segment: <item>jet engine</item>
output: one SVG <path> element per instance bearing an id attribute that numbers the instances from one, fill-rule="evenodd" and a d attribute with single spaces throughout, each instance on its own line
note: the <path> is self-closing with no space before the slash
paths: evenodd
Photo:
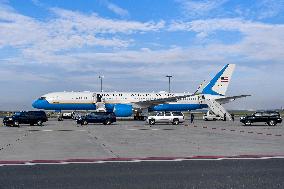
<path id="1" fill-rule="evenodd" d="M 132 115 L 132 107 L 131 105 L 123 104 L 116 104 L 114 107 L 113 111 L 117 117 L 128 117 Z"/>

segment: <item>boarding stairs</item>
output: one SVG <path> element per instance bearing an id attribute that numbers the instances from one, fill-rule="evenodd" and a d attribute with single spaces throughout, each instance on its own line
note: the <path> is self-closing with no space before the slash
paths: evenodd
<path id="1" fill-rule="evenodd" d="M 106 112 L 106 109 L 104 99 L 103 101 L 102 96 L 103 95 L 94 93 L 93 96 L 93 102 L 96 106 L 96 112 Z"/>
<path id="2" fill-rule="evenodd" d="M 96 102 L 96 111 L 99 112 L 106 112 L 105 103 L 106 102 Z"/>
<path id="3" fill-rule="evenodd" d="M 229 112 L 219 103 L 216 100 L 212 99 L 207 99 L 203 97 L 204 98 L 199 98 L 199 103 L 203 104 L 207 104 L 210 110 L 216 115 L 218 115 L 224 119 L 224 115 L 226 114 L 226 120 L 232 120 L 232 118 Z"/>

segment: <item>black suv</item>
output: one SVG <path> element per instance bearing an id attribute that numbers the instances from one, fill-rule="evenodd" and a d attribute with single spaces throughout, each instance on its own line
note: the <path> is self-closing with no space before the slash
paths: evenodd
<path id="1" fill-rule="evenodd" d="M 89 114 L 80 118 L 77 120 L 77 124 L 86 125 L 89 123 L 103 123 L 105 125 L 109 125 L 116 121 L 116 117 L 114 113 L 110 112 L 93 112 Z"/>
<path id="2" fill-rule="evenodd" d="M 3 121 L 4 125 L 9 126 L 14 126 L 19 127 L 20 124 L 28 124 L 33 125 L 38 124 L 36 125 L 42 126 L 42 123 L 48 121 L 48 119 L 45 112 L 43 111 L 28 111 L 26 112 L 17 112 L 12 116 L 8 116 L 4 117 Z"/>
<path id="3" fill-rule="evenodd" d="M 273 111 L 266 111 L 264 112 L 256 112 L 253 114 L 249 116 L 242 117 L 240 118 L 240 122 L 241 122 L 248 126 L 255 122 L 264 122 L 268 124 L 270 126 L 274 126 L 278 123 L 280 123 L 282 122 L 282 118 L 280 116 L 279 112 Z"/>

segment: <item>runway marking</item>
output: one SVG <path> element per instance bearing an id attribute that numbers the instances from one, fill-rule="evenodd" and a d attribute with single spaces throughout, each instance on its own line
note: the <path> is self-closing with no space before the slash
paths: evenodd
<path id="1" fill-rule="evenodd" d="M 27 131 L 36 132 L 50 132 L 57 131 L 64 132 L 75 131 L 84 132 L 88 130 L 84 130 L 82 129 L 78 130 L 64 129 L 53 130 L 49 129 L 45 129 L 43 130 L 29 130 Z"/>
<path id="2" fill-rule="evenodd" d="M 238 130 L 232 129 L 218 128 L 214 127 L 200 126 L 195 126 L 197 125 L 192 126 L 188 125 L 189 127 L 187 128 L 193 128 L 193 127 L 197 128 L 201 128 L 215 130 L 227 131 L 236 132 L 234 131 L 238 132 Z M 246 132 L 250 134 L 256 133 L 254 134 L 258 135 L 273 136 L 281 137 L 283 135 L 279 134 L 274 134 L 276 135 L 269 133 L 257 132 L 241 130 L 239 130 L 240 133 L 244 133 Z M 142 128 L 136 129 L 137 128 L 133 129 L 125 129 L 130 131 L 143 130 L 148 130 L 152 131 L 165 130 L 176 130 L 172 128 L 167 128 L 163 129 L 163 128 L 158 129 Z M 186 124 L 185 126 L 187 126 Z"/>
<path id="3" fill-rule="evenodd" d="M 49 165 L 53 164 L 54 165 L 77 164 L 85 164 L 89 163 L 89 164 L 112 163 L 128 163 L 151 162 L 168 162 L 191 161 L 210 161 L 233 160 L 255 160 L 278 159 L 284 159 L 284 155 L 274 155 L 276 156 L 268 155 L 239 155 L 237 156 L 200 156 L 178 157 L 150 157 L 136 158 L 116 158 L 94 159 L 76 159 L 54 160 L 39 160 L 21 161 L 23 160 L 15 161 L 0 161 L 0 167 L 3 166 L 14 166 L 18 165 L 22 166 L 45 165 Z"/>
<path id="4" fill-rule="evenodd" d="M 251 134 L 256 133 L 254 134 L 259 135 L 274 136 L 280 137 L 283 135 L 281 134 L 276 134 L 274 135 L 270 133 L 265 134 L 267 133 L 259 132 L 247 131 L 247 133 Z M 227 131 L 225 130 L 230 131 L 232 132 L 236 131 L 238 130 L 232 129 L 218 128 L 222 131 Z M 199 128 L 210 129 L 210 127 L 204 126 L 199 126 Z M 216 127 L 212 127 L 211 130 L 217 130 L 217 129 Z M 245 131 L 243 130 L 238 131 L 241 133 L 245 133 Z M 198 126 L 194 126 L 192 127 L 196 127 Z"/>
<path id="5" fill-rule="evenodd" d="M 138 130 L 146 131 L 147 130 L 152 131 L 165 130 L 167 129 L 160 129 L 156 128 L 150 129 L 145 129 L 141 128 L 143 129 L 127 129 L 125 130 L 134 131 L 140 131 Z M 168 130 L 170 130 L 169 128 Z M 171 130 L 172 130 L 172 129 L 171 128 Z"/>

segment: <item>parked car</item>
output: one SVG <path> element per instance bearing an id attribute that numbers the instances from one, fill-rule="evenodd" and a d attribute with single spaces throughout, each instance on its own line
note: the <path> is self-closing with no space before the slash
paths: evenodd
<path id="1" fill-rule="evenodd" d="M 224 119 L 218 115 L 216 115 L 212 112 L 211 111 L 207 111 L 207 113 L 203 115 L 203 120 L 207 121 L 211 121 L 222 120 Z"/>
<path id="2" fill-rule="evenodd" d="M 184 114 L 181 112 L 157 112 L 157 113 L 151 116 L 148 116 L 146 122 L 150 124 L 150 125 L 154 125 L 156 123 L 172 123 L 174 125 L 178 125 L 179 123 L 183 123 L 185 121 Z"/>
<path id="3" fill-rule="evenodd" d="M 3 121 L 4 125 L 9 126 L 14 126 L 19 127 L 21 123 L 22 124 L 28 124 L 33 125 L 38 124 L 36 125 L 42 126 L 43 122 L 49 121 L 48 120 L 48 119 L 45 112 L 43 111 L 26 111 L 22 112 L 17 112 L 13 115 L 4 117 Z"/>
<path id="4" fill-rule="evenodd" d="M 89 123 L 103 123 L 105 125 L 109 125 L 116 121 L 116 117 L 114 113 L 112 112 L 93 112 L 89 114 L 88 114 L 85 116 L 83 116 L 77 120 L 77 124 L 86 125 Z"/>
<path id="5" fill-rule="evenodd" d="M 282 121 L 282 119 L 279 113 L 280 112 L 272 111 L 266 111 L 262 112 L 256 112 L 253 114 L 249 116 L 241 117 L 239 121 L 248 126 L 252 124 L 253 123 L 258 122 L 262 122 L 266 123 L 270 126 L 274 126 L 278 123 L 281 123 Z"/>

